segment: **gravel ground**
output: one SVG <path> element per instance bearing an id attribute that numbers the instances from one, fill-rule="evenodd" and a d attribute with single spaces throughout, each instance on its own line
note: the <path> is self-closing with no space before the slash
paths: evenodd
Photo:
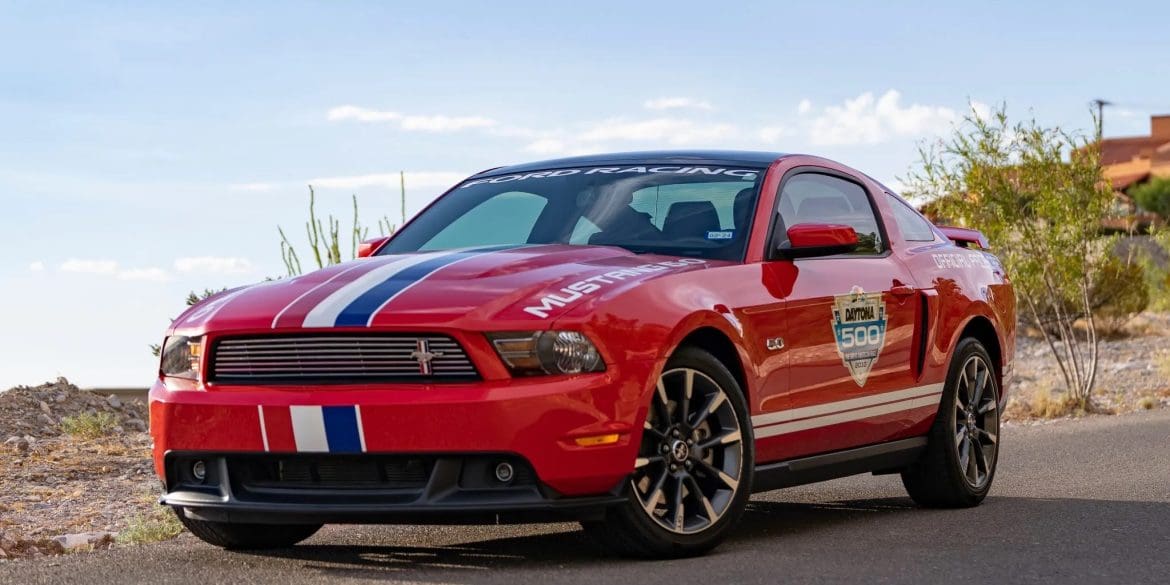
<path id="1" fill-rule="evenodd" d="M 1143 313 L 1134 318 L 1126 327 L 1127 337 L 1102 340 L 1099 347 L 1100 359 L 1094 398 L 1095 407 L 1099 412 L 1116 414 L 1166 406 L 1170 406 L 1170 313 Z M 1016 362 L 1016 379 L 1010 397 L 1011 402 L 1005 416 L 1013 422 L 1023 422 L 1033 418 L 1029 414 L 1029 403 L 1035 401 L 1039 392 L 1055 396 L 1057 390 L 1063 386 L 1063 378 L 1049 346 L 1043 339 L 1020 335 L 1017 341 Z"/>
<path id="2" fill-rule="evenodd" d="M 7 437 L 0 461 L 0 558 L 36 556 L 78 548 L 101 548 L 110 544 L 116 534 L 154 508 L 157 486 L 150 460 L 150 436 L 145 432 L 146 408 L 143 403 L 112 400 L 83 391 L 63 380 L 36 387 L 18 387 L 0 394 L 0 437 Z M 82 414 L 107 413 L 115 424 L 107 436 L 87 440 L 66 435 L 61 428 L 61 419 Z"/>

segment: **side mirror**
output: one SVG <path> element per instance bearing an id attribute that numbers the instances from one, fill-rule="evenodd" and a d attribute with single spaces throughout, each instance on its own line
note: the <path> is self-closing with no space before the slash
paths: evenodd
<path id="1" fill-rule="evenodd" d="M 803 223 L 788 227 L 785 238 L 774 238 L 774 242 L 782 242 L 787 239 L 788 246 L 778 247 L 775 251 L 779 257 L 794 258 L 824 256 L 850 252 L 858 248 L 859 240 L 856 232 L 851 226 L 836 224 Z"/>
<path id="2" fill-rule="evenodd" d="M 359 244 L 357 252 L 357 258 L 365 258 L 371 256 L 389 240 L 389 236 L 385 236 L 383 237 L 375 238 L 364 241 Z"/>

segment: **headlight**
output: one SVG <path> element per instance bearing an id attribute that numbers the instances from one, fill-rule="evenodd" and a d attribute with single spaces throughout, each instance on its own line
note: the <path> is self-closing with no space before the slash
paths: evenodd
<path id="1" fill-rule="evenodd" d="M 604 371 L 605 366 L 595 346 L 584 334 L 573 331 L 542 331 L 538 332 L 521 332 L 493 333 L 488 335 L 501 358 L 514 376 L 526 376 L 546 374 L 573 374 Z"/>
<path id="2" fill-rule="evenodd" d="M 185 378 L 195 380 L 199 379 L 199 369 L 202 353 L 203 337 L 171 336 L 166 339 L 161 354 L 161 362 L 160 369 L 163 375 L 171 377 Z"/>

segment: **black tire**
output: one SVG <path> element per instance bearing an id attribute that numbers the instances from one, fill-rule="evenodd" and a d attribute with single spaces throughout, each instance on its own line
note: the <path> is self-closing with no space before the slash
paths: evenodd
<path id="1" fill-rule="evenodd" d="M 999 389 L 994 363 L 984 346 L 975 338 L 965 338 L 957 345 L 947 376 L 939 412 L 929 434 L 927 449 L 920 460 L 902 472 L 902 481 L 911 498 L 920 506 L 932 508 L 963 508 L 976 506 L 987 496 L 994 478 L 999 451 Z M 981 375 L 986 381 L 980 392 L 968 384 L 978 385 Z M 964 460 L 964 443 L 967 448 Z"/>
<path id="2" fill-rule="evenodd" d="M 653 393 L 637 461 L 627 486 L 627 503 L 608 510 L 602 521 L 582 522 L 587 533 L 601 545 L 621 555 L 642 558 L 678 558 L 698 555 L 709 551 L 723 541 L 743 513 L 751 493 L 754 458 L 754 443 L 748 407 L 743 391 L 725 365 L 709 353 L 694 347 L 682 347 L 669 359 L 659 381 L 659 389 Z M 672 400 L 684 394 L 688 383 L 692 389 L 690 400 Z M 694 441 L 690 447 L 677 446 L 688 441 Z M 643 499 L 643 492 L 648 492 L 649 503 Z"/>
<path id="3" fill-rule="evenodd" d="M 237 549 L 250 550 L 281 548 L 290 547 L 310 537 L 321 528 L 321 524 L 302 525 L 298 524 L 286 525 L 277 525 L 230 523 L 207 521 L 188 518 L 176 507 L 175 512 L 182 524 L 194 535 L 209 544 L 231 550 Z"/>

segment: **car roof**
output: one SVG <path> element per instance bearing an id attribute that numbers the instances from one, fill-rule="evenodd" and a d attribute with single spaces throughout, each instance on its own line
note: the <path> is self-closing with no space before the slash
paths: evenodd
<path id="1" fill-rule="evenodd" d="M 751 168 L 765 168 L 786 154 L 776 152 L 721 150 L 675 150 L 671 151 L 649 151 L 596 154 L 539 161 L 506 166 L 486 170 L 472 176 L 478 177 L 527 172 L 539 170 L 619 164 L 624 165 L 636 164 L 655 165 L 712 165 Z"/>

